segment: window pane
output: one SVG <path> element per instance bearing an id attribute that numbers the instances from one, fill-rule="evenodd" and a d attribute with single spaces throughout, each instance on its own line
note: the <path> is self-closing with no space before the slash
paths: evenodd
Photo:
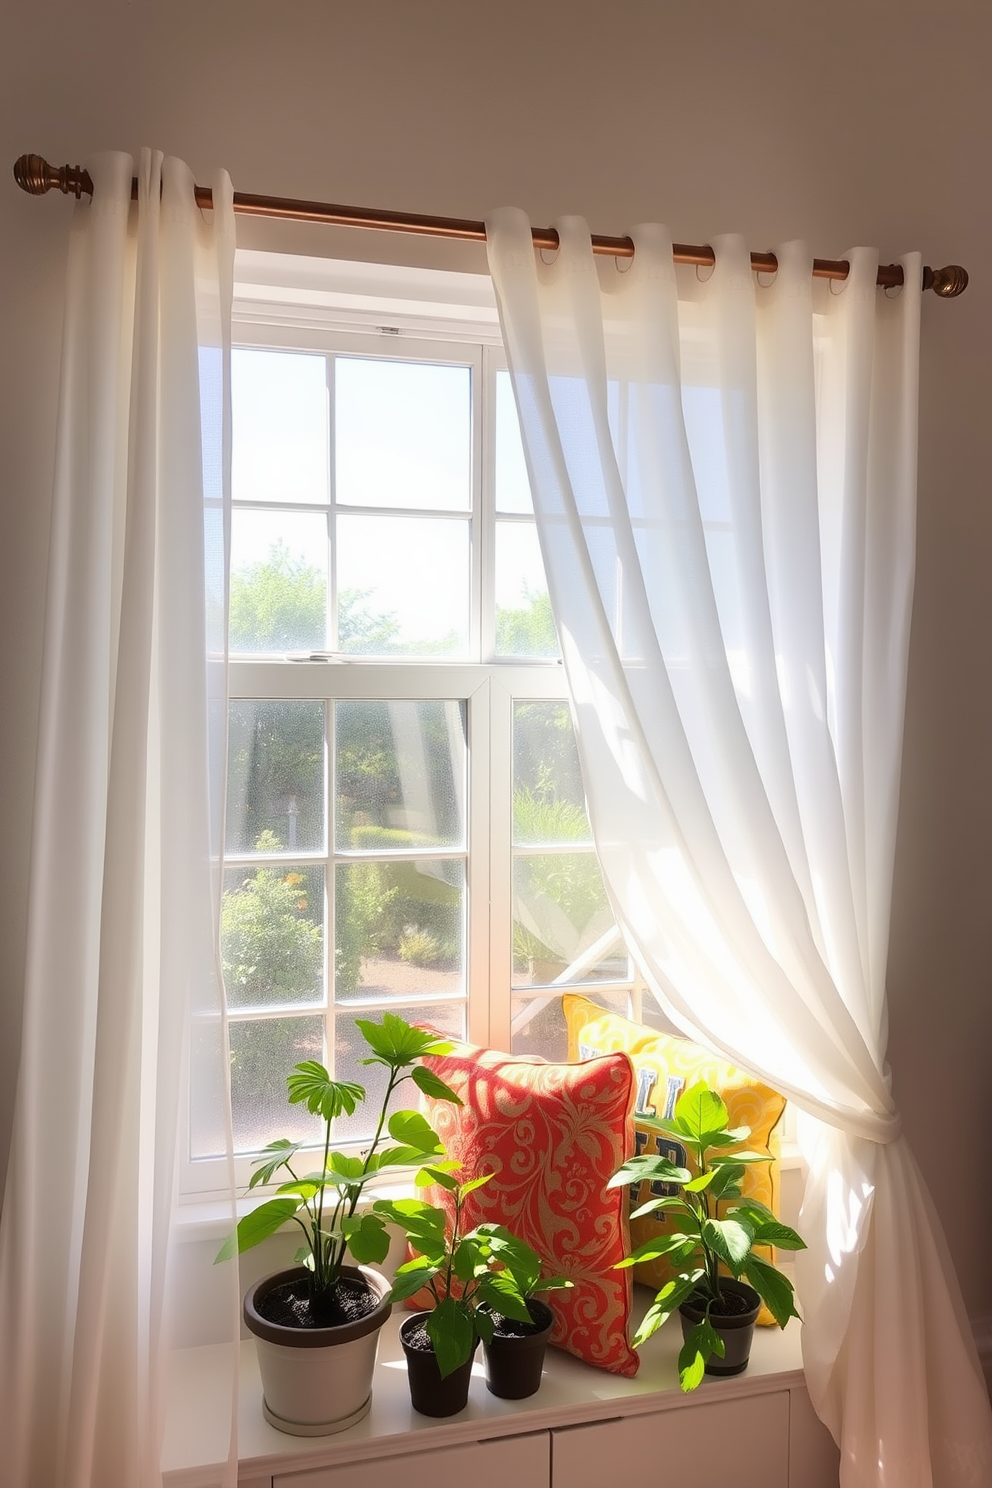
<path id="1" fill-rule="evenodd" d="M 231 854 L 321 851 L 324 843 L 324 705 L 318 702 L 268 701 L 237 701 L 229 709 L 229 760 L 227 806 L 227 851 Z"/>
<path id="2" fill-rule="evenodd" d="M 499 371 L 496 377 L 496 450 L 495 473 L 496 505 L 498 511 L 517 513 L 529 513 L 534 510 L 509 372 Z"/>
<path id="3" fill-rule="evenodd" d="M 533 523 L 496 522 L 496 654 L 501 656 L 556 658 L 560 653 L 536 530 Z"/>
<path id="4" fill-rule="evenodd" d="M 584 795 L 569 707 L 561 701 L 517 702 L 514 706 L 513 744 L 514 805 L 513 816 L 513 837 L 516 844 L 555 844 L 569 842 L 591 843 L 591 832 L 585 810 Z"/>
<path id="5" fill-rule="evenodd" d="M 580 853 L 554 853 L 516 856 L 513 868 L 513 982 L 514 986 L 626 978 L 627 960 L 615 928 L 595 854 L 589 851 Z"/>
<path id="6" fill-rule="evenodd" d="M 336 938 L 336 1000 L 350 1002 L 463 993 L 465 989 L 464 923 L 465 919 L 465 873 L 463 859 L 424 862 L 356 863 L 337 866 L 335 890 Z"/>
<path id="7" fill-rule="evenodd" d="M 336 845 L 340 850 L 399 851 L 412 847 L 464 847 L 465 827 L 466 718 L 464 703 L 453 701 L 392 701 L 341 701 L 335 704 L 335 793 L 337 802 Z"/>
<path id="8" fill-rule="evenodd" d="M 252 868 L 229 868 L 225 873 L 225 888 L 221 911 L 221 937 L 225 986 L 229 1006 L 264 1006 L 278 1003 L 323 1002 L 324 870 L 317 865 L 279 865 Z"/>
<path id="9" fill-rule="evenodd" d="M 224 1030 L 218 1018 L 195 1018 L 191 1021 L 189 1050 L 190 1058 L 190 1156 L 193 1161 L 221 1156 L 225 1153 L 227 1140 L 227 1091 L 220 1087 L 216 1071 L 224 1070 L 229 1061 Z"/>
<path id="10" fill-rule="evenodd" d="M 229 637 L 231 653 L 256 653 L 327 649 L 327 522 L 325 514 L 286 511 L 281 513 L 233 509 L 232 518 Z"/>
<path id="11" fill-rule="evenodd" d="M 568 1033 L 560 996 L 514 997 L 512 1005 L 511 1052 L 516 1055 L 531 1055 L 557 1062 L 568 1060 Z M 606 1010 L 625 1016 L 629 1014 L 628 995 L 626 991 L 607 992 L 590 990 L 587 995 Z"/>
<path id="12" fill-rule="evenodd" d="M 335 363 L 336 498 L 339 502 L 406 509 L 468 510 L 471 498 L 471 369 L 409 362 L 338 357 Z"/>
<path id="13" fill-rule="evenodd" d="M 381 1065 L 364 1065 L 359 1062 L 371 1052 L 354 1022 L 356 1015 L 374 1023 L 381 1021 L 381 1013 L 372 1011 L 364 1013 L 341 1013 L 334 1020 L 335 1056 L 334 1077 L 339 1080 L 355 1081 L 366 1089 L 366 1097 L 351 1117 L 343 1117 L 334 1123 L 334 1139 L 337 1144 L 352 1142 L 368 1142 L 373 1135 L 380 1105 L 386 1089 L 387 1071 Z M 429 1026 L 454 1039 L 463 1039 L 465 1035 L 465 1019 L 464 1002 L 442 1003 L 430 1005 L 400 1006 L 390 1009 L 412 1023 Z M 394 1094 L 389 1107 L 390 1111 L 419 1108 L 420 1097 L 412 1081 L 405 1081 Z"/>
<path id="14" fill-rule="evenodd" d="M 410 654 L 465 654 L 469 642 L 469 523 L 465 520 L 350 515 L 337 518 L 337 580 L 339 592 L 339 649 L 349 653 L 373 655 Z"/>
<path id="15" fill-rule="evenodd" d="M 231 1060 L 231 1091 L 235 1151 L 255 1151 L 278 1137 L 316 1142 L 320 1135 L 320 1122 L 301 1105 L 288 1105 L 286 1078 L 296 1064 L 308 1060 L 323 1060 L 323 1017 L 314 1016 L 253 1021 L 233 1021 L 230 1026 Z"/>
<path id="16" fill-rule="evenodd" d="M 234 348 L 232 355 L 232 492 L 234 501 L 325 503 L 329 500 L 326 365 L 324 356 Z"/>

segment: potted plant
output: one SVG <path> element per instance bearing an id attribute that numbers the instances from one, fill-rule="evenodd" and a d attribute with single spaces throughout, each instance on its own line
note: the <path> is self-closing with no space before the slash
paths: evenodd
<path id="1" fill-rule="evenodd" d="M 610 1179 L 610 1187 L 649 1181 L 682 1190 L 650 1198 L 632 1217 L 664 1209 L 678 1216 L 682 1227 L 642 1244 L 618 1266 L 630 1266 L 664 1255 L 677 1273 L 657 1294 L 632 1340 L 637 1348 L 679 1308 L 684 1342 L 677 1361 L 682 1390 L 695 1389 L 705 1374 L 736 1375 L 747 1367 L 754 1324 L 763 1301 L 780 1327 L 797 1315 L 792 1284 L 772 1263 L 752 1253 L 756 1245 L 771 1245 L 788 1250 L 805 1249 L 805 1242 L 758 1200 L 741 1197 L 740 1183 L 747 1163 L 770 1160 L 767 1154 L 729 1150 L 746 1141 L 750 1128 L 727 1129 L 728 1111 L 717 1093 L 699 1083 L 687 1090 L 676 1103 L 672 1119 L 655 1121 L 659 1129 L 674 1136 L 693 1158 L 696 1172 L 677 1166 L 660 1154 L 632 1158 Z"/>
<path id="2" fill-rule="evenodd" d="M 244 1322 L 255 1337 L 263 1386 L 263 1412 L 276 1428 L 297 1435 L 324 1435 L 344 1429 L 367 1414 L 379 1331 L 391 1311 L 388 1281 L 371 1267 L 385 1259 L 390 1242 L 383 1218 L 371 1208 L 358 1209 L 367 1184 L 388 1169 L 418 1163 L 443 1151 L 437 1136 L 423 1115 L 414 1111 L 387 1112 L 394 1091 L 407 1078 L 433 1097 L 461 1104 L 459 1099 L 436 1074 L 416 1062 L 424 1055 L 449 1052 L 449 1043 L 387 1011 L 380 1024 L 361 1019 L 354 1020 L 371 1053 L 359 1062 L 384 1067 L 388 1074 L 372 1142 L 361 1156 L 330 1150 L 334 1119 L 353 1112 L 366 1095 L 361 1084 L 334 1080 L 317 1060 L 300 1063 L 287 1078 L 289 1104 L 301 1104 L 324 1121 L 322 1160 L 317 1170 L 297 1172 L 303 1143 L 280 1138 L 263 1149 L 248 1188 L 270 1183 L 283 1169 L 288 1175 L 273 1197 L 246 1215 L 218 1253 L 218 1263 L 258 1244 L 289 1221 L 299 1225 L 304 1241 L 293 1268 L 268 1275 L 247 1290 L 244 1301 Z M 348 1252 L 359 1266 L 344 1264 Z M 387 1132 L 394 1145 L 382 1145 Z"/>
<path id="3" fill-rule="evenodd" d="M 500 1398 L 521 1399 L 534 1394 L 540 1386 L 545 1354 L 554 1322 L 554 1315 L 550 1307 L 538 1297 L 540 1292 L 573 1286 L 572 1282 L 562 1277 L 541 1277 L 542 1262 L 536 1251 L 526 1242 L 501 1228 L 499 1232 L 501 1242 L 496 1253 L 505 1273 L 509 1275 L 527 1310 L 528 1322 L 493 1303 L 485 1302 L 479 1306 L 492 1320 L 493 1328 L 482 1336 L 488 1390 Z"/>
<path id="4" fill-rule="evenodd" d="M 423 1415 L 444 1416 L 454 1414 L 467 1404 L 472 1361 L 479 1341 L 491 1345 L 503 1320 L 512 1320 L 523 1330 L 533 1330 L 535 1318 L 527 1299 L 539 1290 L 571 1284 L 563 1279 L 540 1280 L 540 1260 L 532 1248 L 501 1225 L 485 1223 L 463 1234 L 462 1213 L 465 1197 L 492 1179 L 492 1173 L 460 1183 L 452 1174 L 458 1164 L 446 1162 L 421 1169 L 414 1180 L 421 1187 L 436 1183 L 452 1195 L 453 1218 L 442 1207 L 419 1199 L 379 1200 L 374 1211 L 398 1225 L 412 1246 L 421 1253 L 398 1267 L 389 1301 L 404 1301 L 426 1288 L 433 1298 L 433 1309 L 411 1314 L 400 1327 L 400 1337 L 407 1360 L 412 1403 Z M 540 1381 L 540 1359 L 533 1387 L 514 1392 L 514 1399 L 533 1392 Z"/>

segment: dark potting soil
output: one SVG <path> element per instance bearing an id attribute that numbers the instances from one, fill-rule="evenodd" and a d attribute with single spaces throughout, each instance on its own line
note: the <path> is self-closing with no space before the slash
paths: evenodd
<path id="1" fill-rule="evenodd" d="M 710 1317 L 727 1317 L 740 1316 L 750 1311 L 750 1304 L 747 1298 L 739 1293 L 728 1291 L 721 1291 L 720 1300 L 714 1302 L 710 1307 Z M 690 1302 L 701 1309 L 706 1307 L 706 1298 L 697 1293 L 690 1298 Z"/>
<path id="2" fill-rule="evenodd" d="M 493 1311 L 492 1315 L 495 1337 L 525 1337 L 541 1332 L 547 1325 L 548 1317 L 540 1317 L 535 1321 L 524 1323 Z"/>
<path id="3" fill-rule="evenodd" d="M 306 1278 L 280 1283 L 254 1304 L 259 1314 L 269 1322 L 286 1327 L 307 1328 L 335 1326 L 358 1321 L 371 1313 L 379 1303 L 377 1293 L 363 1278 L 341 1277 L 334 1290 L 324 1297 L 317 1316 L 311 1308 L 310 1291 Z"/>
<path id="4" fill-rule="evenodd" d="M 403 1339 L 406 1345 L 414 1351 L 433 1354 L 434 1346 L 423 1323 L 418 1323 L 415 1327 L 403 1329 Z"/>

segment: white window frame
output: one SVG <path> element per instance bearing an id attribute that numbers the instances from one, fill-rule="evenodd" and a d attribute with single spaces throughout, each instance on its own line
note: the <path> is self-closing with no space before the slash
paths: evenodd
<path id="1" fill-rule="evenodd" d="M 470 366 L 473 379 L 470 648 L 474 659 L 393 660 L 333 655 L 304 661 L 281 658 L 231 658 L 229 674 L 230 699 L 333 701 L 356 699 L 450 699 L 466 701 L 469 761 L 466 833 L 468 920 L 466 931 L 466 1035 L 472 1043 L 512 1048 L 511 1010 L 514 997 L 531 995 L 529 988 L 512 987 L 512 731 L 514 702 L 568 698 L 561 662 L 495 659 L 495 378 L 505 365 L 490 281 L 483 276 L 438 274 L 377 265 L 335 264 L 239 251 L 233 337 L 236 347 L 404 358 Z M 182 1198 L 193 1202 L 222 1189 L 222 1159 L 191 1159 L 186 1138 L 180 1183 Z M 569 991 L 626 991 L 630 1016 L 640 1016 L 641 985 L 628 981 L 569 982 Z M 294 853 L 294 862 L 324 861 L 328 903 L 333 901 L 334 848 L 329 823 L 324 853 Z M 329 979 L 325 1003 L 271 1011 L 274 1018 L 290 1010 L 330 1018 L 334 1010 L 333 979 Z M 252 1155 L 235 1157 L 235 1183 L 243 1189 L 251 1172 Z M 256 1007 L 229 1011 L 231 1022 L 260 1017 Z M 332 553 L 328 603 L 333 613 L 335 598 Z M 250 503 L 270 509 L 284 503 Z"/>

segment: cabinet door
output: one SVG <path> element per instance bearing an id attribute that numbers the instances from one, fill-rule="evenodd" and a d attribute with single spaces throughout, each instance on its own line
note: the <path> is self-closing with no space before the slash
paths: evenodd
<path id="1" fill-rule="evenodd" d="M 773 1394 L 680 1406 L 673 1409 L 600 1423 L 556 1430 L 552 1433 L 552 1488 L 597 1488 L 622 1482 L 682 1482 L 695 1488 L 714 1488 L 731 1483 L 734 1488 L 789 1488 L 789 1399 L 787 1390 Z"/>
<path id="2" fill-rule="evenodd" d="M 550 1440 L 547 1431 L 382 1458 L 278 1475 L 273 1478 L 273 1488 L 382 1488 L 386 1484 L 401 1484 L 403 1488 L 516 1488 L 548 1488 L 550 1477 Z"/>
<path id="3" fill-rule="evenodd" d="M 806 1390 L 801 1387 L 790 1390 L 790 1488 L 838 1488 L 840 1473 L 840 1457 L 838 1449 L 827 1429 L 815 1415 Z"/>

